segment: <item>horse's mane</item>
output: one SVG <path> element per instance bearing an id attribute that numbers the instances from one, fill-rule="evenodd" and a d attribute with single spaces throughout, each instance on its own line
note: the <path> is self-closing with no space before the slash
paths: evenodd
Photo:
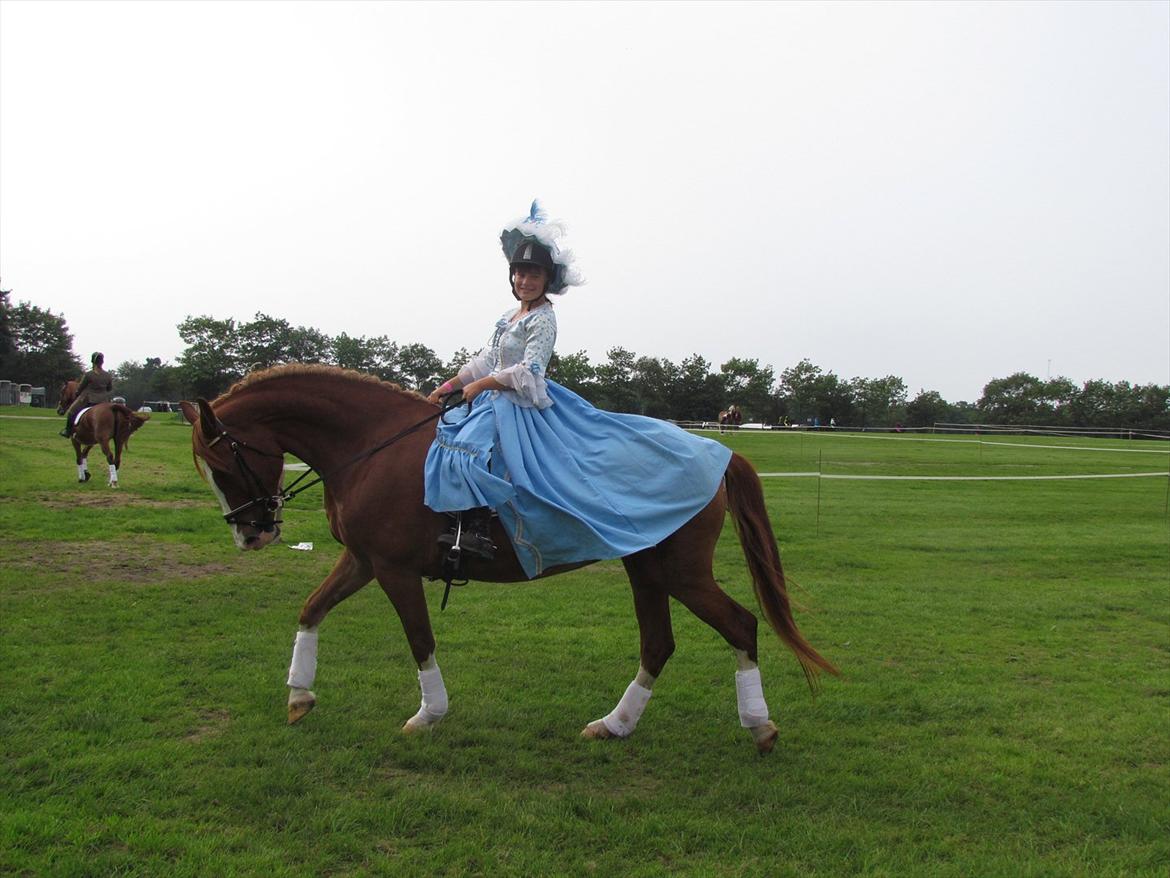
<path id="1" fill-rule="evenodd" d="M 425 400 L 424 396 L 411 390 L 406 389 L 395 383 L 382 380 L 375 375 L 327 365 L 303 363 L 288 363 L 249 373 L 233 385 L 223 394 L 216 399 L 215 404 L 229 399 L 235 394 L 245 389 L 261 383 L 288 376 L 307 375 L 317 375 L 349 382 L 355 382 L 378 387 L 387 391 L 418 399 Z"/>

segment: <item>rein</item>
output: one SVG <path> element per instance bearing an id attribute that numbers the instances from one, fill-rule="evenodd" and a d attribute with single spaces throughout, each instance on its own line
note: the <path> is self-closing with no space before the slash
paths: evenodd
<path id="1" fill-rule="evenodd" d="M 216 418 L 219 434 L 207 444 L 209 448 L 224 438 L 228 441 L 238 468 L 244 480 L 250 484 L 256 496 L 251 500 L 231 510 L 223 516 L 227 524 L 236 525 L 242 523 L 269 533 L 283 520 L 275 517 L 276 512 L 297 495 L 356 463 L 369 458 L 433 421 L 439 419 L 449 411 L 461 404 L 456 392 L 445 396 L 439 411 L 432 414 L 332 469 L 327 473 L 319 473 L 312 467 L 302 473 L 282 493 L 267 495 L 260 480 L 242 455 L 240 450 L 247 450 L 264 457 L 283 459 L 284 453 L 274 453 L 260 449 L 230 435 L 225 425 Z M 266 514 L 258 520 L 241 521 L 241 515 L 246 511 L 262 505 Z M 299 484 L 310 475 L 317 476 L 303 485 Z"/>

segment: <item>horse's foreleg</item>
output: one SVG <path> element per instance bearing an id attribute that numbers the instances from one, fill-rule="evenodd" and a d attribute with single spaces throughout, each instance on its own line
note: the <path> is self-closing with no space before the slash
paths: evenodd
<path id="1" fill-rule="evenodd" d="M 83 452 L 81 444 L 76 437 L 72 437 L 72 442 L 75 452 L 78 470 L 78 481 L 83 483 L 89 480 L 91 476 L 88 470 L 87 457 L 90 447 L 86 447 Z"/>
<path id="2" fill-rule="evenodd" d="M 396 609 L 408 640 L 412 655 L 418 667 L 418 677 L 421 693 L 420 709 L 401 728 L 407 734 L 431 729 L 444 717 L 448 709 L 448 698 L 443 678 L 435 657 L 435 643 L 421 578 L 418 574 L 393 566 L 376 566 L 375 574 L 382 588 Z"/>
<path id="3" fill-rule="evenodd" d="M 315 679 L 317 660 L 318 626 L 331 608 L 367 584 L 372 577 L 369 567 L 358 560 L 347 548 L 339 558 L 330 574 L 308 598 L 302 608 L 289 671 L 288 724 L 294 724 L 315 707 L 316 697 L 311 689 Z"/>
<path id="4" fill-rule="evenodd" d="M 640 634 L 640 664 L 636 677 L 629 685 L 614 710 L 604 717 L 589 723 L 581 733 L 586 738 L 628 737 L 634 730 L 652 694 L 653 685 L 675 648 L 670 617 L 669 596 L 661 580 L 661 566 L 652 549 L 623 559 L 631 583 Z"/>

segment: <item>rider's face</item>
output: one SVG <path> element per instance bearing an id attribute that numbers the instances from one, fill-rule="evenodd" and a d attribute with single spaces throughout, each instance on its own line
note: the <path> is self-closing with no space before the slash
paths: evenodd
<path id="1" fill-rule="evenodd" d="M 543 295 L 548 283 L 548 272 L 542 267 L 531 265 L 522 264 L 514 267 L 513 272 L 513 284 L 517 298 L 524 302 L 532 302 L 538 299 Z"/>

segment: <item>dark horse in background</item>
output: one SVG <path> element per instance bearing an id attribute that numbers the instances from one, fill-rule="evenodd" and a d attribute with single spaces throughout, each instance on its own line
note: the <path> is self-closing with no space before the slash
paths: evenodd
<path id="1" fill-rule="evenodd" d="M 87 457 L 94 444 L 100 446 L 109 466 L 109 487 L 118 487 L 118 470 L 121 465 L 122 452 L 127 446 L 130 436 L 148 420 L 148 415 L 136 413 L 122 403 L 105 402 L 93 405 L 82 411 L 76 420 L 71 439 L 75 452 L 78 469 L 78 481 L 84 483 L 90 479 Z M 72 380 L 65 383 L 61 389 L 57 413 L 62 416 L 77 397 L 79 382 Z"/>
<path id="2" fill-rule="evenodd" d="M 284 454 L 293 454 L 322 476 L 326 512 L 333 535 L 344 547 L 334 569 L 302 605 L 289 675 L 288 722 L 297 722 L 314 707 L 318 627 L 331 609 L 375 578 L 398 613 L 417 667 L 422 697 L 420 710 L 403 725 L 404 733 L 428 729 L 447 713 L 448 696 L 437 661 L 422 579 L 443 578 L 439 536 L 448 529 L 449 520 L 423 504 L 423 467 L 440 409 L 420 396 L 367 375 L 323 366 L 286 365 L 251 374 L 214 402 L 181 403 L 184 414 L 193 425 L 192 443 L 196 465 L 217 495 L 239 548 L 258 550 L 279 540 L 280 509 L 295 491 L 283 488 Z M 593 738 L 625 737 L 632 732 L 674 647 L 669 600 L 675 599 L 726 638 L 737 659 L 735 678 L 740 720 L 762 754 L 772 750 L 779 732 L 768 715 L 757 663 L 757 619 L 722 591 L 711 572 L 714 550 L 729 511 L 739 535 L 757 598 L 770 627 L 795 654 L 812 686 L 820 669 L 837 672 L 804 638 L 792 617 L 777 548 L 758 476 L 746 459 L 733 454 L 718 493 L 689 522 L 659 544 L 622 559 L 630 580 L 641 641 L 640 668 L 613 712 L 587 725 L 581 734 Z M 471 579 L 495 582 L 525 581 L 526 577 L 498 520 L 491 535 L 499 548 L 494 560 L 468 559 L 466 572 Z M 549 570 L 549 576 L 585 565 L 577 564 Z"/>

